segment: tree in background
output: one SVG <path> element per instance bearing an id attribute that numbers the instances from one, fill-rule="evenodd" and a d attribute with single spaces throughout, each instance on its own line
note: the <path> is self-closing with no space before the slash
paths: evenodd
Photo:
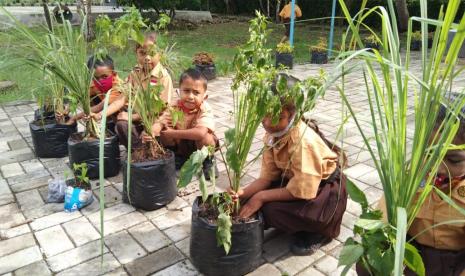
<path id="1" fill-rule="evenodd" d="M 398 28 L 400 32 L 404 32 L 407 31 L 408 26 L 409 14 L 407 3 L 407 1 L 405 0 L 397 0 L 395 1 L 396 5 L 396 9 L 398 17 L 398 24 L 399 22 Z"/>
<path id="2" fill-rule="evenodd" d="M 180 4 L 181 0 L 117 0 L 118 5 L 125 6 L 130 6 L 134 5 L 142 14 L 142 10 L 149 10 L 154 9 L 158 16 L 163 13 L 169 15 L 172 20 L 175 15 L 175 11 L 176 7 Z"/>

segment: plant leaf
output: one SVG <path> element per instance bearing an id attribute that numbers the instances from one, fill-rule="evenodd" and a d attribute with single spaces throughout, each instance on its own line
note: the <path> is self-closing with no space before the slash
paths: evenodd
<path id="1" fill-rule="evenodd" d="M 362 245 L 358 244 L 351 244 L 349 245 L 345 244 L 341 252 L 339 257 L 338 266 L 351 266 L 357 262 L 358 262 L 360 258 L 363 254 L 364 253 L 364 249 Z"/>
<path id="2" fill-rule="evenodd" d="M 361 218 L 354 224 L 357 226 L 368 231 L 375 230 L 382 228 L 384 225 L 384 224 L 381 220 L 377 220 L 365 219 Z"/>
<path id="3" fill-rule="evenodd" d="M 226 253 L 227 254 L 229 253 L 231 246 L 231 230 L 232 224 L 231 217 L 225 213 L 221 212 L 218 217 L 217 220 L 217 231 L 216 235 L 218 246 L 223 246 Z"/>
<path id="4" fill-rule="evenodd" d="M 177 184 L 177 186 L 182 188 L 187 186 L 191 181 L 194 175 L 198 175 L 201 171 L 202 165 L 204 160 L 208 157 L 209 153 L 208 147 L 203 147 L 203 148 L 192 153 L 188 160 L 185 162 L 180 171 L 180 175 Z"/>
<path id="5" fill-rule="evenodd" d="M 403 264 L 405 248 L 407 231 L 407 214 L 405 209 L 401 207 L 397 207 L 397 227 L 395 249 L 395 257 L 394 272 L 393 270 L 395 276 L 403 276 Z"/>
<path id="6" fill-rule="evenodd" d="M 425 267 L 421 256 L 416 248 L 412 245 L 406 242 L 405 247 L 405 251 L 404 262 L 407 266 L 407 267 L 418 275 L 420 276 L 424 276 L 425 274 Z"/>
<path id="7" fill-rule="evenodd" d="M 364 193 L 349 179 L 347 179 L 346 184 L 346 188 L 349 195 L 352 200 L 360 204 L 362 208 L 363 213 L 367 213 L 366 212 L 368 208 L 368 202 L 366 197 Z"/>

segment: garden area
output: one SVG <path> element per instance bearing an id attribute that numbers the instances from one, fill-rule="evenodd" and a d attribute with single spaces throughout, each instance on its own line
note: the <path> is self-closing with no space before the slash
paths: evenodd
<path id="1" fill-rule="evenodd" d="M 439 1 L 336 1 L 333 47 L 329 52 L 331 7 L 316 1 L 289 1 L 211 1 L 157 1 L 156 17 L 147 17 L 143 0 L 116 16 L 93 16 L 88 6 L 84 7 L 78 24 L 53 15 L 36 26 L 21 23 L 21 19 L 0 6 L 0 14 L 9 21 L 0 23 L 0 84 L 0 115 L 0 275 L 370 275 L 465 275 L 465 135 L 465 3 L 459 0 Z M 177 19 L 171 11 L 188 9 L 213 13 L 211 22 L 192 22 Z M 297 22 L 290 34 L 274 15 L 287 10 Z M 287 23 L 285 12 L 279 16 Z"/>

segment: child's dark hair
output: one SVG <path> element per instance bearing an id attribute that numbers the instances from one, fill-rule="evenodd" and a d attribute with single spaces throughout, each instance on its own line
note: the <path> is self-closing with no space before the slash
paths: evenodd
<path id="1" fill-rule="evenodd" d="M 110 68 L 112 70 L 114 70 L 114 63 L 111 57 L 108 55 L 98 58 L 94 55 L 88 59 L 87 64 L 88 69 L 95 69 L 98 67 L 102 66 L 106 66 Z"/>
<path id="2" fill-rule="evenodd" d="M 179 80 L 179 85 L 181 86 L 182 83 L 188 78 L 190 78 L 195 81 L 199 80 L 202 81 L 204 89 L 206 90 L 207 88 L 207 80 L 203 73 L 198 70 L 195 68 L 189 68 L 182 73 Z"/>
<path id="3" fill-rule="evenodd" d="M 144 42 L 147 41 L 151 41 L 155 44 L 157 36 L 156 32 L 149 32 L 144 34 Z M 144 47 L 144 44 L 142 44 L 136 43 L 135 49 L 136 51 L 140 48 Z"/>
<path id="4" fill-rule="evenodd" d="M 312 119 L 309 119 L 302 117 L 302 121 L 306 123 L 306 125 L 313 129 L 320 137 L 330 149 L 336 153 L 339 157 L 339 166 L 342 168 L 346 167 L 348 163 L 347 157 L 343 150 L 332 142 L 327 139 L 324 135 L 319 129 L 316 121 Z M 282 110 L 287 110 L 289 113 L 294 114 L 296 113 L 296 105 L 292 99 L 281 98 Z M 284 77 L 287 82 L 287 87 L 289 88 L 296 84 L 299 80 L 293 76 L 283 73 L 279 73 L 278 79 Z M 271 88 L 273 92 L 277 94 L 278 92 L 276 89 L 276 80 Z"/>

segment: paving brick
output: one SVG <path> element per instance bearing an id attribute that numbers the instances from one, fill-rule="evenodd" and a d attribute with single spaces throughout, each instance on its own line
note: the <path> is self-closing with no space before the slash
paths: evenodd
<path id="1" fill-rule="evenodd" d="M 263 254 L 263 258 L 269 262 L 272 262 L 276 260 L 289 252 L 290 248 L 290 243 L 292 240 L 292 236 L 288 235 L 281 235 L 271 240 L 264 243 L 263 249 L 264 253 Z"/>
<path id="2" fill-rule="evenodd" d="M 373 187 L 371 187 L 364 191 L 364 192 L 367 198 L 369 204 L 372 205 L 372 204 L 376 205 L 378 201 L 379 201 L 383 194 L 383 191 L 380 189 Z"/>
<path id="3" fill-rule="evenodd" d="M 190 255 L 190 238 L 187 238 L 175 243 L 176 248 L 178 248 L 185 256 L 189 257 Z"/>
<path id="4" fill-rule="evenodd" d="M 163 230 L 184 222 L 185 222 L 191 219 L 191 215 L 192 211 L 191 207 L 187 207 L 183 209 L 181 210 L 183 211 L 168 211 L 167 213 L 157 217 L 152 220 L 155 225 L 160 229 Z"/>
<path id="5" fill-rule="evenodd" d="M 35 241 L 33 235 L 31 234 L 24 234 L 26 235 L 19 236 L 12 238 L 4 240 L 0 240 L 0 257 L 10 254 L 23 249 L 31 247 L 35 245 Z"/>
<path id="6" fill-rule="evenodd" d="M 16 196 L 18 203 L 23 211 L 26 210 L 38 208 L 44 205 L 44 203 L 37 189 L 33 189 L 35 190 L 30 190 L 16 194 Z"/>
<path id="7" fill-rule="evenodd" d="M 11 203 L 11 204 L 0 206 L 0 229 L 6 229 L 18 226 L 26 222 L 26 221 L 23 215 L 20 211 L 16 203 Z"/>
<path id="8" fill-rule="evenodd" d="M 31 276 L 36 275 L 45 276 L 52 275 L 52 274 L 46 264 L 45 261 L 39 261 L 26 266 L 14 271 L 14 275 L 17 276 Z"/>
<path id="9" fill-rule="evenodd" d="M 147 220 L 145 216 L 138 212 L 133 212 L 128 214 L 117 217 L 114 218 L 105 222 L 104 229 L 105 236 L 110 234 L 115 233 L 141 223 Z M 98 231 L 100 231 L 100 223 L 96 224 L 93 225 L 97 227 Z"/>
<path id="10" fill-rule="evenodd" d="M 17 140 L 9 141 L 8 144 L 12 151 L 13 150 L 17 150 L 25 148 L 29 147 L 28 146 L 25 140 L 21 139 Z"/>
<path id="11" fill-rule="evenodd" d="M 12 164 L 10 163 L 25 161 L 34 158 L 34 153 L 28 148 L 24 148 L 22 149 L 5 152 L 0 155 L 0 165 L 1 165 Z"/>
<path id="12" fill-rule="evenodd" d="M 176 197 L 175 199 L 166 206 L 167 209 L 171 211 L 176 210 L 181 210 L 189 205 L 188 204 L 188 203 L 181 198 L 180 197 Z"/>
<path id="13" fill-rule="evenodd" d="M 45 255 L 49 257 L 53 256 L 57 254 L 73 248 L 73 244 L 69 239 L 64 231 L 58 224 L 57 226 L 51 227 L 34 233 Z"/>
<path id="14" fill-rule="evenodd" d="M 108 208 L 105 208 L 104 213 L 104 221 L 107 221 L 119 216 L 127 214 L 132 212 L 135 211 L 135 208 L 127 204 L 123 203 L 121 203 Z M 95 212 L 87 216 L 89 219 L 94 225 L 100 223 L 100 214 L 99 212 Z"/>
<path id="15" fill-rule="evenodd" d="M 89 242 L 99 239 L 100 235 L 95 229 L 89 221 L 84 217 L 80 217 L 80 218 L 73 220 L 63 224 L 64 229 L 65 229 L 69 236 L 76 246 L 80 246 Z"/>
<path id="16" fill-rule="evenodd" d="M 74 276 L 79 275 L 94 276 L 101 275 L 114 270 L 118 268 L 120 265 L 116 259 L 110 254 L 105 254 L 103 257 L 103 263 L 100 257 L 98 257 L 86 262 L 58 273 L 57 276 Z"/>
<path id="17" fill-rule="evenodd" d="M 320 271 L 324 273 L 324 274 L 331 275 L 331 271 L 332 272 L 338 269 L 337 268 L 338 260 L 335 258 L 331 256 L 326 256 L 316 263 L 315 267 Z"/>
<path id="18" fill-rule="evenodd" d="M 289 254 L 281 258 L 273 264 L 277 267 L 282 271 L 287 273 L 290 275 L 294 275 L 308 267 L 314 263 L 319 259 L 325 255 L 321 250 L 317 250 L 316 252 L 311 255 L 307 256 L 296 256 Z"/>
<path id="19" fill-rule="evenodd" d="M 43 178 L 48 177 L 51 175 L 45 170 L 37 170 L 26 174 L 23 174 L 12 177 L 7 178 L 9 184 L 17 186 L 17 185 L 27 183 L 29 182 L 36 183 L 32 181 L 34 180 L 43 180 Z M 45 182 L 46 185 L 48 182 L 48 178 Z M 29 187 L 29 189 L 36 188 L 34 187 Z"/>
<path id="20" fill-rule="evenodd" d="M 30 247 L 0 258 L 0 274 L 7 273 L 28 265 L 35 262 L 42 260 L 42 254 L 40 251 L 38 246 L 33 246 L 35 247 Z"/>
<path id="21" fill-rule="evenodd" d="M 1 141 L 0 144 L 0 152 L 6 152 L 10 150 L 8 143 L 8 142 L 5 141 Z"/>
<path id="22" fill-rule="evenodd" d="M 20 163 L 23 168 L 26 172 L 26 173 L 30 173 L 39 170 L 43 170 L 45 169 L 41 162 L 37 159 L 34 159 L 30 160 L 24 161 Z"/>
<path id="23" fill-rule="evenodd" d="M 124 276 L 128 275 L 126 271 L 121 267 L 117 269 L 110 272 L 103 274 L 106 276 Z"/>
<path id="24" fill-rule="evenodd" d="M 4 178 L 7 178 L 20 175 L 24 173 L 19 163 L 15 162 L 16 163 L 13 163 L 1 166 L 0 169 Z"/>
<path id="25" fill-rule="evenodd" d="M 0 180 L 0 206 L 3 205 L 11 203 L 15 201 L 13 194 L 10 190 L 10 189 L 6 181 L 4 180 Z"/>
<path id="26" fill-rule="evenodd" d="M 261 266 L 252 272 L 246 275 L 249 276 L 264 276 L 262 275 L 271 276 L 281 276 L 282 274 L 280 270 L 273 265 L 268 263 Z"/>
<path id="27" fill-rule="evenodd" d="M 310 267 L 297 274 L 299 276 L 324 276 L 326 275 L 312 267 Z M 336 274 L 339 275 L 341 274 Z M 331 273 L 330 275 L 332 275 Z"/>
<path id="28" fill-rule="evenodd" d="M 30 224 L 33 230 L 39 230 L 69 221 L 77 218 L 81 216 L 80 212 L 78 211 L 72 212 L 70 213 L 62 211 L 62 212 L 55 213 L 44 217 L 39 218 L 35 220 Z"/>
<path id="29" fill-rule="evenodd" d="M 118 260 L 122 264 L 126 264 L 131 262 L 148 254 L 143 249 L 126 231 L 121 231 L 121 232 L 111 235 L 105 238 L 105 243 L 113 254 Z"/>
<path id="30" fill-rule="evenodd" d="M 129 274 L 135 276 L 144 276 L 156 272 L 165 268 L 185 258 L 174 246 L 169 246 L 137 260 L 125 266 Z"/>
<path id="31" fill-rule="evenodd" d="M 50 268 L 53 272 L 57 272 L 79 264 L 94 258 L 100 256 L 101 250 L 101 245 L 100 240 L 96 240 L 79 247 L 75 248 L 59 254 L 47 259 Z M 104 247 L 104 253 L 108 252 L 108 248 Z"/>
<path id="32" fill-rule="evenodd" d="M 164 232 L 172 241 L 176 242 L 181 240 L 189 236 L 190 235 L 191 227 L 191 223 L 190 221 L 186 221 L 186 222 L 179 224 L 165 230 L 164 231 Z"/>
<path id="33" fill-rule="evenodd" d="M 171 242 L 167 237 L 150 222 L 145 222 L 133 227 L 128 230 L 131 235 L 149 252 L 153 252 L 170 244 Z"/>
<path id="34" fill-rule="evenodd" d="M 358 177 L 363 175 L 374 171 L 375 169 L 372 167 L 368 166 L 364 164 L 358 164 L 356 165 L 351 167 L 343 171 L 348 176 L 352 178 L 358 178 Z"/>
<path id="35" fill-rule="evenodd" d="M 154 274 L 151 275 L 154 276 L 195 276 L 199 275 L 199 273 L 191 263 L 189 260 L 184 260 L 173 265 Z"/>
<path id="36" fill-rule="evenodd" d="M 26 224 L 22 224 L 22 225 L 7 229 L 0 229 L 0 240 L 3 239 L 8 239 L 16 237 L 30 232 L 29 226 Z"/>
<path id="37" fill-rule="evenodd" d="M 109 207 L 114 205 L 118 203 L 121 203 L 122 199 L 122 195 L 121 194 L 117 189 L 112 186 L 108 186 L 104 187 L 105 207 Z M 94 195 L 100 200 L 99 194 L 99 190 L 98 188 L 94 190 Z"/>
<path id="38" fill-rule="evenodd" d="M 45 186 L 48 184 L 48 179 L 49 181 L 50 177 L 47 172 L 43 172 L 44 176 L 38 178 L 28 179 L 18 183 L 12 184 L 10 182 L 10 187 L 12 191 L 16 193 Z M 11 179 L 10 177 L 9 182 Z"/>
<path id="39" fill-rule="evenodd" d="M 31 220 L 35 220 L 52 214 L 59 213 L 63 212 L 64 207 L 64 203 L 48 203 L 46 204 L 36 208 L 24 210 L 23 213 L 26 218 Z"/>

